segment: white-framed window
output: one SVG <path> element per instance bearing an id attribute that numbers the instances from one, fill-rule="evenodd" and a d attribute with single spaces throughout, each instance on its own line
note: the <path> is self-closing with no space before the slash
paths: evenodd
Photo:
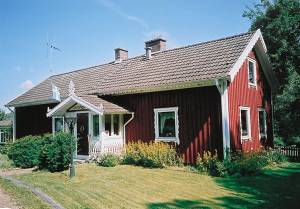
<path id="1" fill-rule="evenodd" d="M 250 58 L 248 58 L 248 82 L 249 86 L 255 87 L 256 85 L 256 61 Z"/>
<path id="2" fill-rule="evenodd" d="M 120 122 L 120 115 L 118 114 L 105 114 L 104 117 L 104 126 L 106 135 L 111 136 L 117 136 L 121 135 Z"/>
<path id="3" fill-rule="evenodd" d="M 0 143 L 5 143 L 5 141 L 4 132 L 0 132 Z"/>
<path id="4" fill-rule="evenodd" d="M 53 117 L 53 131 L 54 133 L 62 131 L 64 131 L 64 117 Z"/>
<path id="5" fill-rule="evenodd" d="M 99 125 L 100 121 L 99 119 L 99 115 L 94 115 L 92 116 L 93 120 L 93 135 L 94 137 L 98 137 L 100 133 L 100 129 Z"/>
<path id="6" fill-rule="evenodd" d="M 242 140 L 251 139 L 251 127 L 250 112 L 250 108 L 248 107 L 240 107 L 240 126 L 241 138 Z"/>
<path id="7" fill-rule="evenodd" d="M 266 116 L 266 112 L 264 108 L 258 108 L 258 120 L 259 134 L 259 138 L 266 137 L 267 137 L 267 129 Z"/>
<path id="8" fill-rule="evenodd" d="M 179 145 L 179 132 L 178 111 L 178 107 L 172 107 L 168 108 L 155 108 L 154 111 L 155 134 L 155 140 L 160 141 L 173 141 L 178 143 Z"/>

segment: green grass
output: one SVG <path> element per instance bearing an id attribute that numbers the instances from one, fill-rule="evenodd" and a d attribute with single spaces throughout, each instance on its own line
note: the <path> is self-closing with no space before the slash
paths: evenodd
<path id="1" fill-rule="evenodd" d="M 77 166 L 77 176 L 71 180 L 68 177 L 68 172 L 55 173 L 51 173 L 44 171 L 40 171 L 33 174 L 27 174 L 20 177 L 23 180 L 38 187 L 51 196 L 57 201 L 67 208 L 200 208 L 292 208 L 300 204 L 300 164 L 294 163 L 289 163 L 280 168 L 270 168 L 266 169 L 263 175 L 255 177 L 227 178 L 215 178 L 181 170 L 151 169 L 129 166 L 120 166 L 112 168 L 107 168 L 99 167 L 93 164 L 86 164 Z"/>
<path id="2" fill-rule="evenodd" d="M 34 194 L 26 189 L 24 188 L 18 187 L 14 185 L 14 184 L 7 180 L 3 179 L 0 176 L 0 188 L 4 190 L 14 201 L 18 204 L 19 208 L 28 209 L 49 209 L 51 208 Z M 1 204 L 0 206 L 1 208 Z"/>
<path id="3" fill-rule="evenodd" d="M 13 168 L 14 166 L 13 162 L 12 161 L 8 159 L 7 155 L 0 154 L 0 169 L 6 169 Z"/>

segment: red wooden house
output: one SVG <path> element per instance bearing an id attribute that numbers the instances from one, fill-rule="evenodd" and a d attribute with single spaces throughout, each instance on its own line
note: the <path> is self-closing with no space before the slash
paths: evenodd
<path id="1" fill-rule="evenodd" d="M 272 70 L 267 54 L 267 50 L 260 30 L 206 42 L 173 49 L 166 49 L 166 40 L 160 39 L 151 40 L 145 43 L 146 54 L 128 59 L 128 52 L 122 48 L 115 49 L 115 60 L 109 63 L 58 75 L 52 76 L 22 95 L 11 101 L 7 105 L 14 113 L 14 137 L 19 138 L 29 134 L 33 135 L 64 130 L 73 132 L 78 139 L 77 148 L 77 156 L 87 156 L 92 154 L 95 149 L 103 151 L 115 150 L 131 141 L 141 140 L 147 142 L 151 140 L 176 143 L 186 162 L 193 163 L 198 153 L 202 153 L 206 150 L 216 150 L 223 155 L 225 149 L 249 151 L 257 150 L 266 145 L 272 145 L 273 140 L 272 127 L 272 95 L 277 87 L 277 81 Z"/>

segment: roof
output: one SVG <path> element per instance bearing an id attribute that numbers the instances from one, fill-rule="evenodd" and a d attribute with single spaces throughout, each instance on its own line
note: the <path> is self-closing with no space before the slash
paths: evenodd
<path id="1" fill-rule="evenodd" d="M 150 91 L 155 91 L 173 86 L 180 88 L 184 85 L 201 82 L 208 85 L 211 80 L 228 77 L 230 70 L 241 55 L 255 33 L 254 31 L 215 40 L 173 49 L 153 53 L 151 59 L 146 59 L 144 55 L 133 57 L 118 63 L 112 62 L 66 73 L 52 76 L 25 93 L 8 103 L 7 106 L 23 106 L 33 104 L 55 102 L 52 98 L 52 93 L 51 82 L 59 87 L 62 97 L 68 98 L 68 85 L 71 80 L 74 82 L 77 96 L 90 100 L 94 103 L 107 102 L 90 95 L 95 94 L 101 95 L 108 94 L 126 94 Z M 112 109 L 122 107 L 113 106 L 114 104 L 108 102 Z"/>
<path id="2" fill-rule="evenodd" d="M 12 120 L 11 120 L 7 119 L 9 120 L 4 120 L 0 121 L 0 127 L 11 127 L 12 125 Z"/>

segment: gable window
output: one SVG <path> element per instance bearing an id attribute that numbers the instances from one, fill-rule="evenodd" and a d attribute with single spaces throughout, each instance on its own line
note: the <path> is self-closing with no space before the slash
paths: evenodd
<path id="1" fill-rule="evenodd" d="M 259 132 L 260 138 L 262 137 L 266 137 L 267 133 L 266 118 L 266 113 L 265 109 L 261 108 L 262 109 L 258 109 L 258 118 Z"/>
<path id="2" fill-rule="evenodd" d="M 161 141 L 174 141 L 178 143 L 179 143 L 178 130 L 179 130 L 178 123 L 178 107 L 173 107 L 171 108 L 158 108 L 154 109 L 154 113 L 155 117 L 154 119 L 155 123 L 155 136 L 156 140 Z"/>
<path id="3" fill-rule="evenodd" d="M 62 117 L 54 117 L 53 122 L 54 122 L 53 126 L 54 124 L 54 131 L 55 133 L 58 132 L 64 131 L 64 118 Z"/>
<path id="4" fill-rule="evenodd" d="M 93 136 L 95 137 L 99 136 L 99 115 L 93 115 Z"/>
<path id="5" fill-rule="evenodd" d="M 105 117 L 105 133 L 109 136 L 120 135 L 120 115 L 118 114 L 106 114 Z"/>
<path id="6" fill-rule="evenodd" d="M 241 135 L 241 139 L 250 139 L 251 137 L 251 132 L 250 115 L 250 108 L 248 107 L 240 107 L 240 127 Z"/>
<path id="7" fill-rule="evenodd" d="M 256 61 L 249 58 L 248 59 L 248 80 L 249 86 L 256 86 Z"/>

